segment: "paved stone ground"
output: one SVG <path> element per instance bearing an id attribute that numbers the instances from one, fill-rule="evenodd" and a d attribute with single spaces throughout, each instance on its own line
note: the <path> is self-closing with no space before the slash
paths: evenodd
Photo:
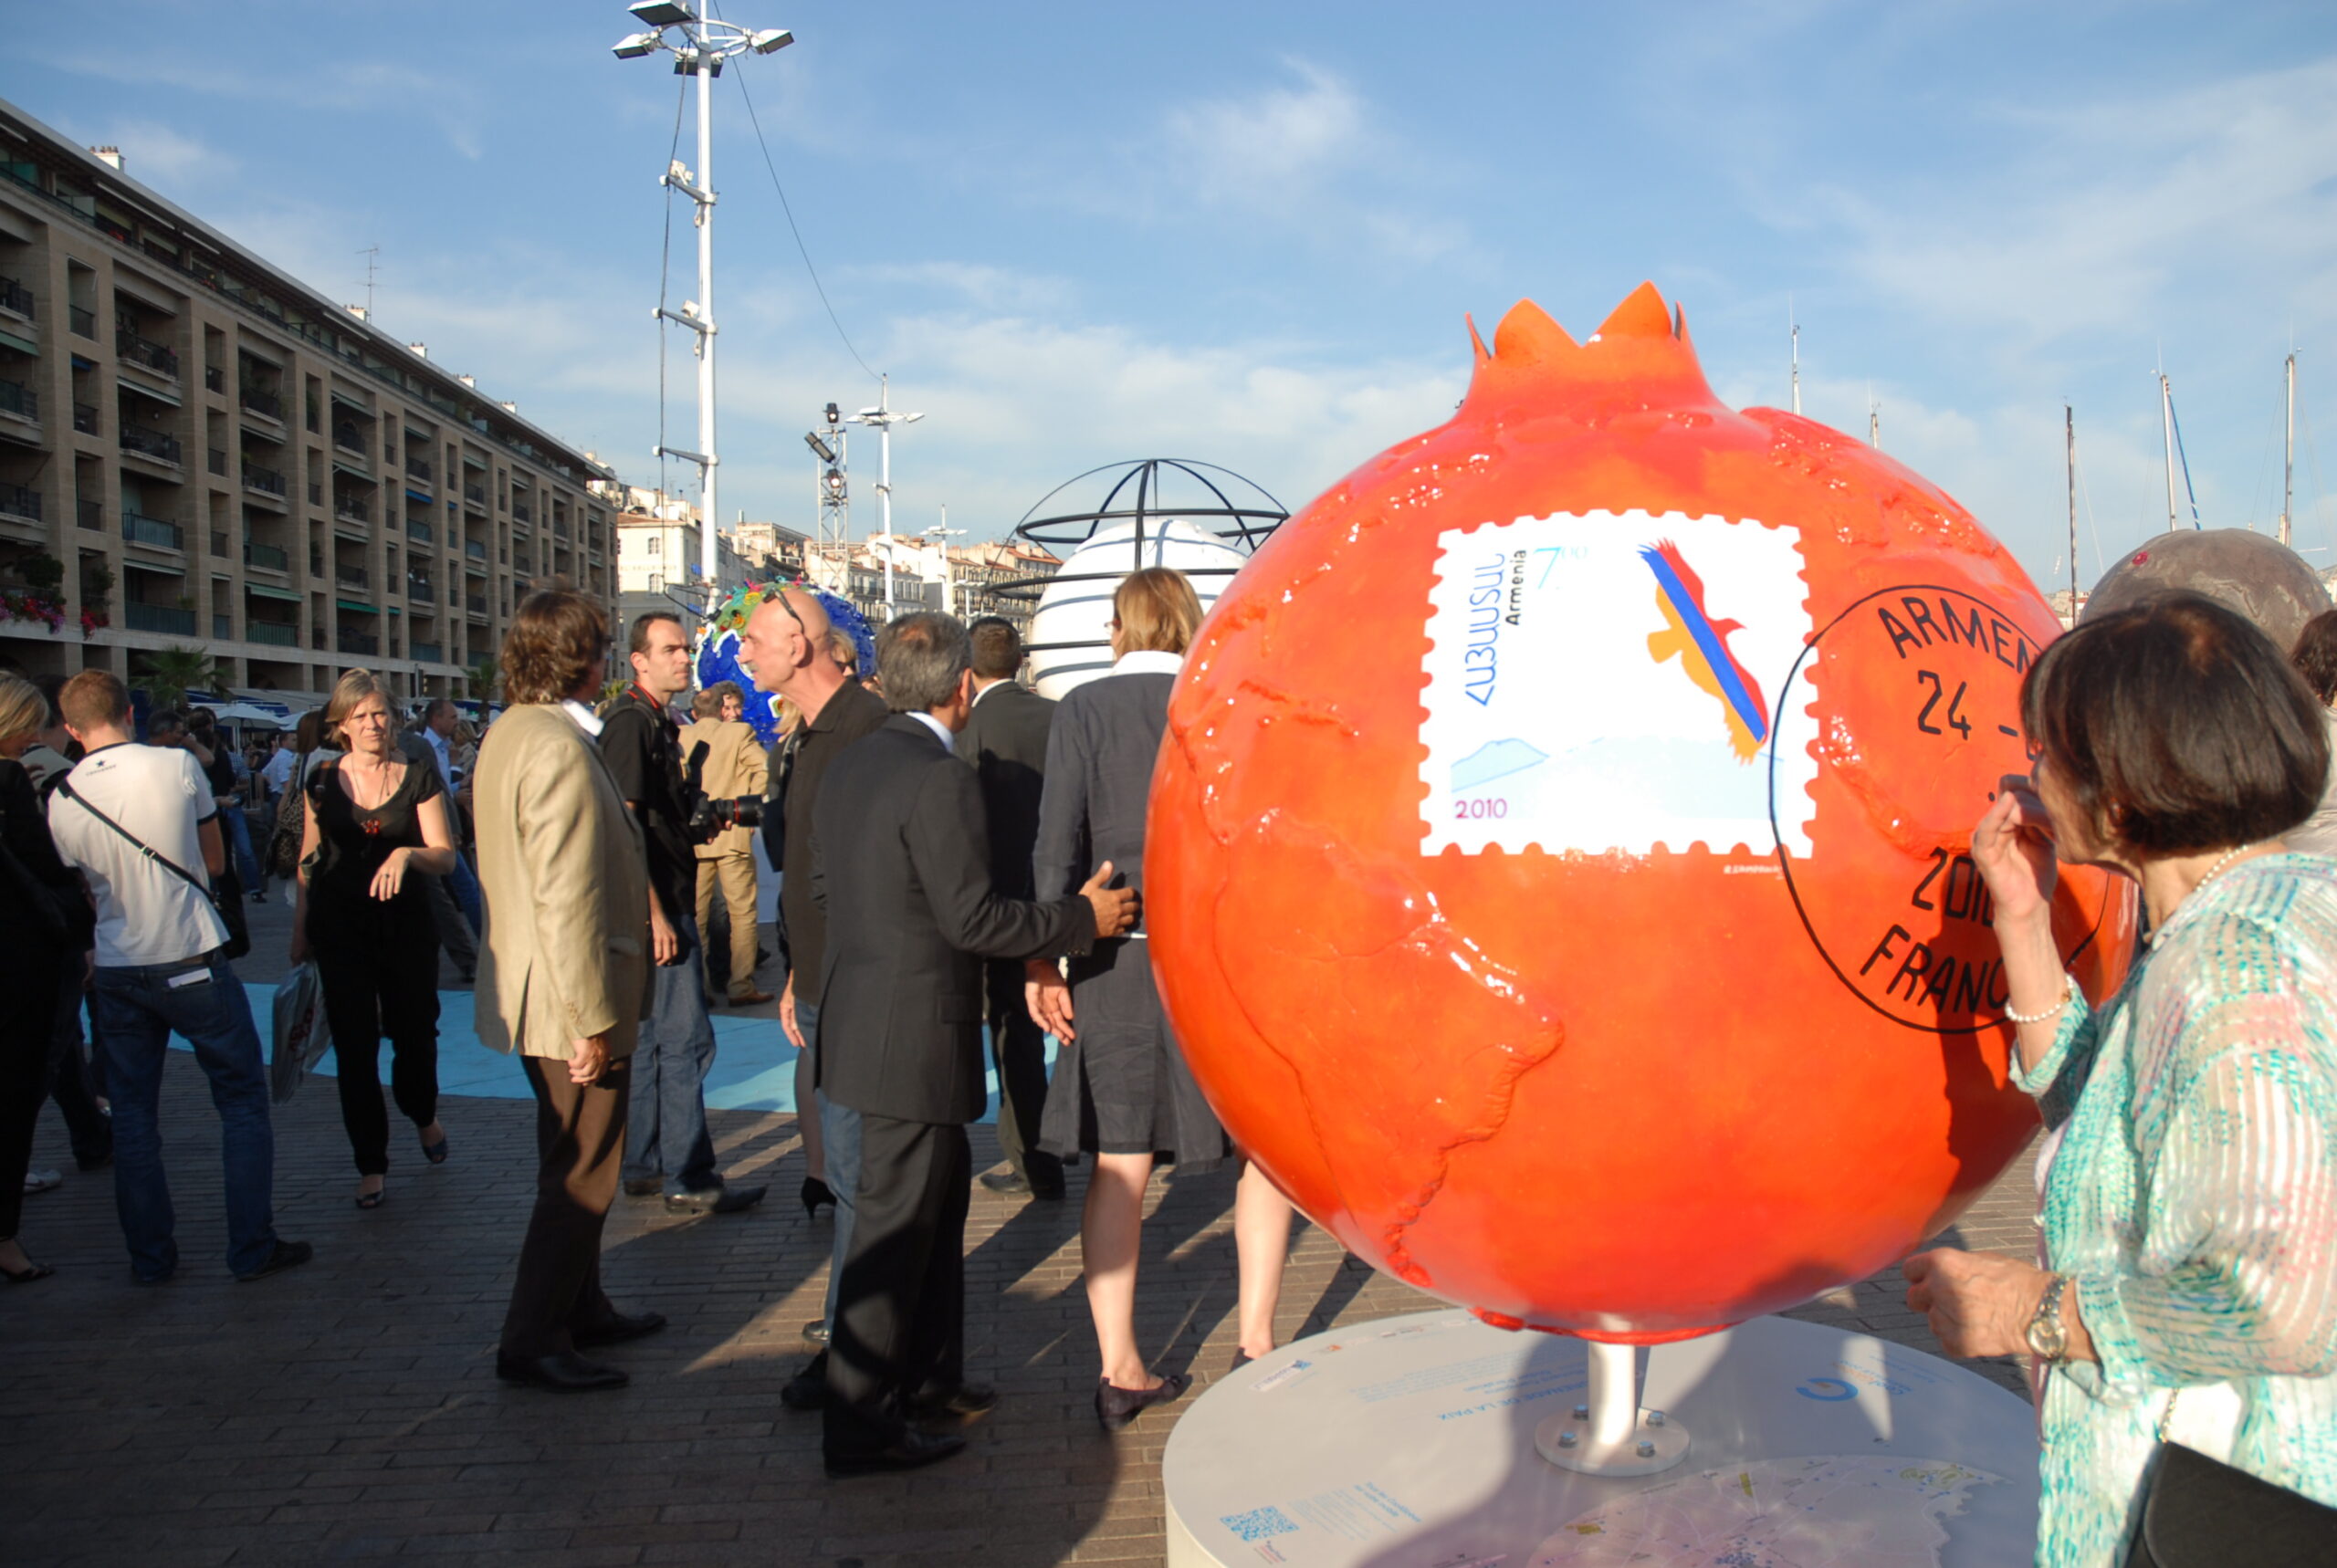
<path id="1" fill-rule="evenodd" d="M 1164 1548 L 1159 1460 L 1173 1418 L 1150 1416 L 1119 1435 L 1100 1434 L 1092 1417 L 1094 1354 L 1078 1275 L 1076 1169 L 1070 1203 L 1023 1205 L 975 1189 L 969 1234 L 969 1365 L 1007 1396 L 962 1457 L 914 1476 L 827 1482 L 818 1464 L 818 1421 L 781 1408 L 777 1390 L 805 1359 L 798 1331 L 819 1313 L 830 1228 L 788 1205 L 804 1173 L 791 1116 L 717 1112 L 717 1140 L 731 1178 L 772 1182 L 772 1199 L 748 1215 L 684 1220 L 622 1198 L 609 1228 L 604 1274 L 619 1304 L 668 1313 L 666 1333 L 609 1354 L 636 1378 L 626 1392 L 571 1399 L 503 1387 L 492 1376 L 492 1353 L 529 1197 L 531 1104 L 467 1098 L 444 1103 L 454 1158 L 432 1170 L 399 1133 L 386 1207 L 361 1214 L 330 1084 L 313 1081 L 279 1113 L 277 1214 L 282 1234 L 316 1243 L 316 1263 L 265 1282 L 237 1286 L 225 1271 L 215 1120 L 191 1055 L 173 1052 L 165 1082 L 165 1155 L 179 1210 L 180 1274 L 159 1290 L 131 1285 L 105 1176 L 75 1174 L 54 1109 L 46 1113 L 34 1163 L 68 1171 L 65 1187 L 28 1202 L 24 1239 L 59 1276 L 0 1296 L 0 1562 L 26 1565 L 305 1564 L 404 1556 L 478 1564 L 796 1563 L 869 1568 L 950 1563 L 1159 1563 Z M 1154 1181 L 1139 1289 L 1140 1333 L 1160 1366 L 1213 1379 L 1234 1351 L 1231 1175 Z M 1287 1272 L 1278 1327 L 1283 1338 L 1441 1304 L 1350 1260 L 1326 1234 L 1301 1224 Z M 1795 1312 L 1937 1354 L 1893 1270 Z M 2027 1157 L 1969 1212 L 1950 1242 L 2026 1253 L 2031 1245 Z M 267 979 L 279 968 L 281 915 L 262 910 L 246 977 Z M 2009 1361 L 1972 1364 L 2017 1392 L 2019 1373 Z M 975 1129 L 978 1164 L 996 1156 L 990 1129 Z"/>

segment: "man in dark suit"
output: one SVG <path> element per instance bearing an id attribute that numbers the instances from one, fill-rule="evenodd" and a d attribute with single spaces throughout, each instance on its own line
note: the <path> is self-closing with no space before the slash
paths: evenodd
<path id="1" fill-rule="evenodd" d="M 815 1062 L 822 1093 L 860 1113 L 861 1143 L 857 1208 L 830 1341 L 823 1453 L 832 1477 L 912 1469 L 958 1452 L 964 1439 L 910 1424 L 969 1419 L 995 1406 L 995 1390 L 965 1381 L 963 1364 L 963 1240 L 971 1175 L 967 1127 L 988 1103 L 980 1037 L 984 958 L 1027 959 L 1081 954 L 1134 924 L 1135 895 L 1107 887 L 1113 868 L 1103 865 L 1077 894 L 1045 904 L 1001 897 L 988 874 L 988 833 L 977 775 L 951 748 L 973 706 L 971 651 L 965 627 L 949 616 L 918 612 L 886 625 L 878 647 L 879 675 L 893 716 L 834 758 L 813 810 L 810 875 L 827 923 Z"/>
<path id="2" fill-rule="evenodd" d="M 1026 900 L 1033 897 L 1032 859 L 1054 702 L 1016 683 L 1024 654 L 1019 634 L 1009 621 L 990 615 L 969 625 L 975 689 L 973 710 L 957 742 L 957 753 L 976 767 L 987 819 L 992 887 L 1001 896 Z M 998 1134 L 1011 1170 L 985 1172 L 980 1179 L 991 1191 L 1059 1200 L 1064 1196 L 1061 1158 L 1035 1147 L 1048 1085 L 1044 1060 L 1044 1034 L 1032 1018 L 1023 998 L 1023 968 L 1010 959 L 995 959 L 986 964 L 986 1016 L 1001 1092 Z"/>

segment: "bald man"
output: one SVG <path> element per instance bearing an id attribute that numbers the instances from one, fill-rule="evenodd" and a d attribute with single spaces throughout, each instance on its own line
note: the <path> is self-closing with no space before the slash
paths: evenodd
<path id="1" fill-rule="evenodd" d="M 812 820 L 822 779 L 833 758 L 850 745 L 884 726 L 889 715 L 885 701 L 852 680 L 833 656 L 830 619 L 814 593 L 802 588 L 786 588 L 766 595 L 741 630 L 738 655 L 760 691 L 786 698 L 803 714 L 803 723 L 775 749 L 770 769 L 771 797 L 762 822 L 766 856 L 781 874 L 781 906 L 791 969 L 781 1000 L 781 1026 L 808 1069 L 797 1075 L 799 1121 L 815 1117 L 821 1157 L 816 1165 L 836 1208 L 832 1268 L 823 1317 L 805 1329 L 806 1338 L 824 1347 L 853 1225 L 861 1154 L 860 1114 L 818 1092 L 818 1011 L 812 992 L 825 952 L 826 915 L 812 896 L 810 875 Z M 783 1403 L 795 1409 L 819 1410 L 827 1396 L 825 1348 L 781 1393 Z M 820 1196 L 806 1183 L 806 1207 Z"/>

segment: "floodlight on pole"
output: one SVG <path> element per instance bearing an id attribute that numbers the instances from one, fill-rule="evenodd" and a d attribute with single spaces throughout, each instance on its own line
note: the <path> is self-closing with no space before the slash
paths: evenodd
<path id="1" fill-rule="evenodd" d="M 823 441 L 817 432 L 807 432 L 804 437 L 807 446 L 823 464 L 833 464 L 836 460 L 835 452 L 826 442 Z"/>
<path id="2" fill-rule="evenodd" d="M 717 198 L 711 174 L 711 83 L 727 59 L 749 52 L 767 56 L 794 41 L 791 32 L 783 28 L 750 29 L 730 22 L 703 18 L 684 0 L 635 0 L 626 10 L 649 30 L 629 36 L 613 47 L 619 59 L 641 58 L 663 49 L 674 54 L 676 73 L 697 77 L 697 162 L 695 173 L 676 160 L 660 180 L 694 202 L 698 277 L 696 298 L 677 312 L 659 308 L 655 314 L 693 332 L 697 361 L 698 449 L 695 452 L 658 445 L 652 454 L 697 464 L 701 476 L 700 570 L 710 602 L 719 589 L 718 567 L 718 469 L 712 252 L 712 215 Z"/>
<path id="3" fill-rule="evenodd" d="M 889 410 L 888 377 L 880 376 L 880 402 L 876 407 L 861 410 L 850 422 L 876 429 L 880 439 L 880 478 L 878 486 L 882 530 L 886 541 L 885 556 L 885 605 L 888 622 L 895 603 L 891 517 L 891 487 L 889 480 L 889 434 L 893 425 L 913 423 L 925 417 L 922 413 L 907 413 Z"/>

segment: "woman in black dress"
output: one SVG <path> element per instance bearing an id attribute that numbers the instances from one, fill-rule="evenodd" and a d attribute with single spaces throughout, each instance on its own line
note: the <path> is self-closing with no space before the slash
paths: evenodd
<path id="1" fill-rule="evenodd" d="M 80 972 L 76 937 L 58 931 L 52 912 L 88 907 L 79 876 L 60 862 L 29 774 L 18 758 L 37 742 L 48 713 L 47 700 L 28 681 L 0 674 L 0 994 L 8 1004 L 0 1008 L 0 1277 L 12 1283 L 29 1282 L 53 1275 L 53 1268 L 32 1261 L 16 1240 L 35 1130 L 48 1082 L 55 1015 L 49 1004 L 59 996 L 68 962 Z"/>
<path id="2" fill-rule="evenodd" d="M 312 768 L 305 782 L 305 819 L 300 882 L 290 947 L 293 962 L 315 958 L 336 1060 L 341 1106 L 361 1177 L 356 1207 L 373 1209 L 383 1202 L 389 1128 L 379 1080 L 378 1050 L 385 1033 L 393 1045 L 393 1094 L 400 1111 L 418 1126 L 424 1155 L 435 1166 L 447 1158 L 447 1141 L 436 1117 L 437 936 L 424 889 L 414 876 L 447 874 L 455 856 L 442 779 L 435 766 L 410 763 L 397 749 L 386 693 L 370 672 L 351 671 L 339 681 L 326 711 L 326 727 L 346 755 Z"/>
<path id="3" fill-rule="evenodd" d="M 1153 981 L 1142 924 L 1124 938 L 1099 941 L 1089 956 L 1069 960 L 1067 977 L 1045 962 L 1026 967 L 1026 991 L 1033 1018 L 1062 1042 L 1041 1125 L 1040 1147 L 1061 1156 L 1084 1152 L 1096 1158 L 1082 1217 L 1083 1273 L 1103 1361 L 1095 1410 L 1106 1427 L 1122 1427 L 1145 1406 L 1175 1399 L 1190 1382 L 1185 1375 L 1152 1375 L 1136 1342 L 1134 1293 L 1145 1190 L 1156 1159 L 1195 1174 L 1239 1155 L 1185 1065 Z M 1037 896 L 1043 900 L 1075 894 L 1095 866 L 1112 862 L 1141 893 L 1148 793 L 1176 676 L 1202 612 L 1189 580 L 1172 569 L 1148 568 L 1127 578 L 1114 595 L 1113 673 L 1074 689 L 1056 706 L 1050 735 L 1034 862 Z M 1273 1348 L 1273 1322 L 1292 1212 L 1286 1199 L 1252 1166 L 1244 1169 L 1236 1193 L 1235 1228 L 1240 1277 L 1238 1365 Z"/>

